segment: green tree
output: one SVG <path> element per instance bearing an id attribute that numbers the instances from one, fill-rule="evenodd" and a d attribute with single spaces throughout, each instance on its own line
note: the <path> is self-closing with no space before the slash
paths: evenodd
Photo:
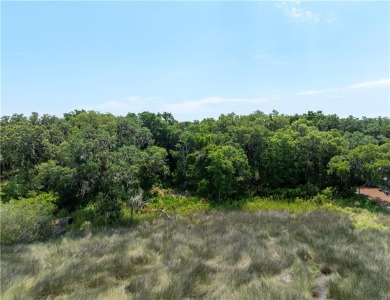
<path id="1" fill-rule="evenodd" d="M 385 188 L 390 191 L 390 141 L 386 143 L 385 143 L 379 147 L 379 156 L 375 162 L 374 165 L 375 170 L 378 172 L 377 181 L 380 186 Z"/>
<path id="2" fill-rule="evenodd" d="M 153 147 L 149 147 L 145 150 L 145 154 L 141 169 L 140 178 L 141 184 L 140 182 L 141 187 L 144 191 L 151 189 L 153 185 L 157 185 L 166 180 L 169 173 L 169 168 L 166 163 L 167 157 L 167 151 L 163 148 L 155 146 L 151 146 Z"/>
<path id="3" fill-rule="evenodd" d="M 356 147 L 357 148 L 351 150 L 345 155 L 339 155 L 332 158 L 329 163 L 329 173 L 338 176 L 341 182 L 346 188 L 359 186 L 365 183 L 370 183 L 372 184 L 381 180 L 382 172 L 381 172 L 377 163 L 381 156 L 379 149 L 379 146 L 370 144 Z"/>
<path id="4" fill-rule="evenodd" d="M 153 145 L 153 138 L 151 133 L 149 129 L 141 126 L 140 121 L 136 115 L 132 114 L 128 114 L 126 117 L 118 117 L 118 129 L 117 133 L 118 137 L 118 142 L 119 146 L 134 145 L 140 149 L 144 149 L 148 146 Z"/>
<path id="5" fill-rule="evenodd" d="M 225 197 L 238 196 L 244 191 L 250 176 L 248 161 L 246 156 L 243 150 L 235 148 L 231 146 L 217 146 L 215 147 L 210 147 L 207 157 L 207 164 L 206 169 L 209 176 L 209 193 L 214 194 L 217 199 L 220 200 Z"/>
<path id="6" fill-rule="evenodd" d="M 24 172 L 31 168 L 42 160 L 44 149 L 42 142 L 42 135 L 43 131 L 41 127 L 37 125 L 33 125 L 26 120 L 28 119 L 20 117 L 18 121 L 14 120 L 5 124 L 1 122 L 1 133 L 0 137 L 1 149 L 1 164 L 3 168 L 15 170 L 20 168 Z"/>
<path id="7" fill-rule="evenodd" d="M 114 152 L 109 155 L 107 166 L 107 176 L 106 181 L 118 198 L 121 197 L 126 199 L 134 194 L 134 192 L 139 190 L 140 186 L 140 175 L 142 166 L 145 159 L 145 153 L 136 147 L 132 145 L 130 146 L 125 146 Z"/>
<path id="8" fill-rule="evenodd" d="M 299 175 L 299 154 L 297 141 L 298 137 L 298 133 L 289 128 L 281 129 L 273 133 L 267 141 L 266 149 L 262 154 L 262 160 L 264 163 L 263 173 L 266 186 L 270 188 L 285 187 L 291 188 L 297 186 L 300 180 Z"/>

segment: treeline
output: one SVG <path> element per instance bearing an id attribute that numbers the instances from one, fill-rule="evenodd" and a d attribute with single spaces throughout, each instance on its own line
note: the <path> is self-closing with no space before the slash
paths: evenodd
<path id="1" fill-rule="evenodd" d="M 33 113 L 28 117 L 21 115 L 5 116 L 1 117 L 1 143 L 2 201 L 37 195 L 43 192 L 51 192 L 58 196 L 58 207 L 71 211 L 91 203 L 101 202 L 105 205 L 114 205 L 133 197 L 141 190 L 147 193 L 154 187 L 171 188 L 218 201 L 252 195 L 283 193 L 288 197 L 309 197 L 328 187 L 340 193 L 345 193 L 364 183 L 377 184 L 388 188 L 390 184 L 390 120 L 386 118 L 340 118 L 336 115 L 325 115 L 321 112 L 310 112 L 306 114 L 289 116 L 274 112 L 267 114 L 257 111 L 247 116 L 239 116 L 234 114 L 222 115 L 216 120 L 211 118 L 192 122 L 179 122 L 169 113 L 156 114 L 148 112 L 118 116 L 90 111 L 76 110 L 61 117 Z"/>

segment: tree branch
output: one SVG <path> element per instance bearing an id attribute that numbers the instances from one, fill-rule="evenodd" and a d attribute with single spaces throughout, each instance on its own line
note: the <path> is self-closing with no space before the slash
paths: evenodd
<path id="1" fill-rule="evenodd" d="M 168 214 L 165 210 L 161 209 L 153 209 L 152 212 L 159 212 L 161 217 L 161 214 L 165 214 L 167 217 L 168 218 L 172 221 L 174 221 Z"/>

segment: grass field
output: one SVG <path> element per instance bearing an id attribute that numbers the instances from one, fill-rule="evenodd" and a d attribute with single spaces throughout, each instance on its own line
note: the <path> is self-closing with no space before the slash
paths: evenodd
<path id="1" fill-rule="evenodd" d="M 295 213 L 271 210 L 263 211 L 218 211 L 214 210 L 183 216 L 174 221 L 164 218 L 142 222 L 132 226 L 102 230 L 94 234 L 88 227 L 84 231 L 69 233 L 60 239 L 26 245 L 1 246 L 1 299 L 311 299 L 390 299 L 390 221 L 388 215 L 375 213 L 375 221 L 378 226 L 362 226 L 356 218 L 349 214 L 326 210 L 317 210 Z M 363 223 L 369 219 L 362 214 Z"/>

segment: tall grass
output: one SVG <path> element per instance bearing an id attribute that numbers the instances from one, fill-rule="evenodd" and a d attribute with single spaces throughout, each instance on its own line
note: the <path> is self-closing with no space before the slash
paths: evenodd
<path id="1" fill-rule="evenodd" d="M 347 215 L 336 212 L 321 210 L 296 214 L 272 210 L 257 212 L 233 211 L 208 211 L 187 216 L 174 221 L 162 218 L 129 227 L 110 229 L 93 234 L 87 229 L 83 232 L 70 234 L 60 239 L 28 245 L 3 246 L 1 256 L 1 299 L 311 299 L 321 291 L 318 281 L 318 275 L 326 282 L 327 297 L 333 299 L 390 299 L 390 233 L 389 229 L 358 229 Z M 380 215 L 381 221 L 388 224 L 388 216 Z"/>

